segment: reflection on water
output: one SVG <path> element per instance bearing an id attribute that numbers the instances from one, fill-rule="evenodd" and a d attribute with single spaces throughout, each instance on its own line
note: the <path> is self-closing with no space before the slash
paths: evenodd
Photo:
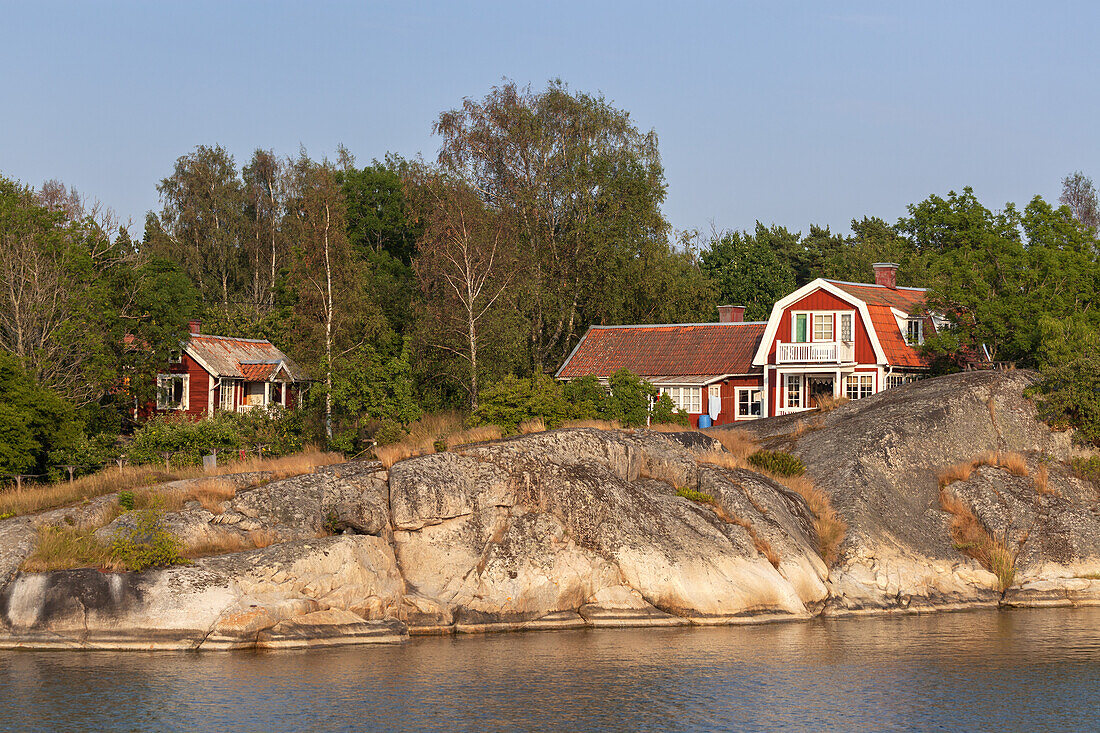
<path id="1" fill-rule="evenodd" d="M 1100 730 L 1100 609 L 960 613 L 920 617 L 875 618 L 745 627 L 548 632 L 416 639 L 403 646 L 264 653 L 150 654 L 91 652 L 1 652 L 0 669 L 5 729 L 52 730 L 584 730 L 943 730 Z"/>

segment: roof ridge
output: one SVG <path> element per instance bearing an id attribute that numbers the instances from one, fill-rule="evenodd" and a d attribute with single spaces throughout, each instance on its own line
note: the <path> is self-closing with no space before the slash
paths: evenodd
<path id="1" fill-rule="evenodd" d="M 591 325 L 590 329 L 642 328 L 673 328 L 692 327 L 713 326 L 718 327 L 752 325 L 766 325 L 768 321 L 740 321 L 736 322 L 723 323 L 715 322 L 685 323 L 647 324 Z"/>
<path id="2" fill-rule="evenodd" d="M 821 278 L 826 282 L 839 285 L 848 285 L 861 287 L 882 288 L 889 290 L 908 290 L 925 292 L 929 289 L 909 286 L 897 286 L 892 288 L 876 283 L 865 283 L 837 280 L 826 278 Z"/>
<path id="3" fill-rule="evenodd" d="M 250 343 L 261 343 L 273 345 L 268 339 L 252 339 L 240 337 L 234 337 L 206 334 L 190 334 L 190 338 L 210 338 L 214 339 L 238 341 Z"/>

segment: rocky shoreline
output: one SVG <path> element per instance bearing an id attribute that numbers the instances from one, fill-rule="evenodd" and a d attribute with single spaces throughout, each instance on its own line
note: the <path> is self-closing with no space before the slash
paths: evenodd
<path id="1" fill-rule="evenodd" d="M 0 521 L 0 648 L 171 649 L 267 649 L 401 642 L 411 635 L 556 629 L 761 623 L 876 614 L 923 613 L 994 607 L 1100 605 L 1100 493 L 1069 464 L 1079 453 L 1068 434 L 1049 431 L 1022 394 L 1033 377 L 1025 372 L 962 374 L 919 382 L 825 412 L 769 419 L 748 426 L 762 446 L 799 455 L 812 482 L 828 496 L 848 528 L 832 568 L 822 559 L 812 510 L 803 497 L 756 470 L 700 459 L 724 450 L 720 441 L 698 432 L 553 430 L 406 460 L 386 470 L 377 462 L 351 462 L 251 488 L 246 482 L 214 512 L 193 501 L 167 517 L 171 531 L 190 542 L 262 531 L 272 540 L 268 547 L 199 559 L 186 565 L 130 574 L 84 569 L 31 573 L 20 571 L 41 523 L 79 522 L 115 498 L 102 497 L 85 505 Z M 946 488 L 989 535 L 1015 551 L 1015 577 L 1003 593 L 1000 578 L 959 548 L 941 498 L 941 470 L 991 450 L 1018 455 L 1026 469 L 977 464 Z M 685 489 L 707 496 L 708 504 L 685 497 Z"/>

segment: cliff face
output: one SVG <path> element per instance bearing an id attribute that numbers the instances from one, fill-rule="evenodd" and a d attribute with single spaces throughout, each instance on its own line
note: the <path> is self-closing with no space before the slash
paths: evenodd
<path id="1" fill-rule="evenodd" d="M 1073 454 L 1068 435 L 1047 431 L 1021 394 L 1030 375 L 972 373 L 918 383 L 824 413 L 761 421 L 752 427 L 763 444 L 799 454 L 849 527 L 832 569 L 820 558 L 813 514 L 801 496 L 758 472 L 696 461 L 701 453 L 721 450 L 720 442 L 699 433 L 612 432 L 587 429 L 550 431 L 403 461 L 386 471 L 377 463 L 350 463 L 240 491 L 214 514 L 193 503 L 168 518 L 173 531 L 193 542 L 209 537 L 262 532 L 274 542 L 270 547 L 197 560 L 191 565 L 132 574 L 80 570 L 22 574 L 16 569 L 33 546 L 34 524 L 78 519 L 104 502 L 0 522 L 0 569 L 6 573 L 0 596 L 0 646 L 228 649 L 396 641 L 408 634 L 596 626 L 709 624 L 808 618 L 816 614 L 859 613 L 1017 603 L 1086 603 L 1100 598 L 1100 583 L 1082 577 L 1100 570 L 1100 527 L 1095 488 L 1065 467 Z M 1022 454 L 1028 476 L 991 466 L 975 468 L 947 489 L 989 534 L 1017 551 L 1016 577 L 1005 595 L 996 576 L 959 550 L 951 532 L 955 515 L 942 510 L 938 472 L 990 450 Z M 677 488 L 701 491 L 714 503 L 701 503 L 678 495 Z"/>

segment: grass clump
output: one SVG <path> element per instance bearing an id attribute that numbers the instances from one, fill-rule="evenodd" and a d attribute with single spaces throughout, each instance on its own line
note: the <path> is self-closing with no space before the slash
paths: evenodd
<path id="1" fill-rule="evenodd" d="M 950 531 L 953 543 L 956 550 L 974 559 L 997 577 L 999 590 L 1003 593 L 1009 589 L 1015 580 L 1016 560 L 1019 552 L 1027 538 L 1020 541 L 1015 552 L 1010 548 L 1006 530 L 1004 538 L 994 537 L 981 523 L 968 505 L 948 488 L 955 480 L 966 480 L 977 465 L 1000 465 L 986 460 L 993 454 L 983 454 L 979 459 L 950 467 L 939 473 L 939 496 L 941 508 L 952 516 Z"/>
<path id="2" fill-rule="evenodd" d="M 95 527 L 48 526 L 39 527 L 35 549 L 22 563 L 21 569 L 26 572 L 42 572 L 56 570 L 92 567 L 114 571 L 121 570 L 124 566 L 114 555 L 110 548 L 102 544 L 95 535 Z"/>
<path id="3" fill-rule="evenodd" d="M 546 430 L 546 425 L 544 420 L 540 417 L 536 417 L 520 422 L 518 426 L 518 432 L 521 434 L 529 434 L 543 432 Z"/>
<path id="4" fill-rule="evenodd" d="M 817 407 L 820 412 L 829 412 L 845 404 L 849 401 L 849 397 L 842 395 L 839 396 L 827 395 L 817 397 Z"/>
<path id="5" fill-rule="evenodd" d="M 801 476 L 805 471 L 805 466 L 801 459 L 787 452 L 762 450 L 752 454 L 748 458 L 749 463 L 762 470 L 783 477 Z"/>
<path id="6" fill-rule="evenodd" d="M 752 435 L 743 430 L 731 429 L 711 428 L 700 431 L 707 436 L 719 441 L 725 450 L 737 458 L 744 459 L 758 451 L 758 446 Z"/>
<path id="7" fill-rule="evenodd" d="M 224 531 L 210 535 L 202 541 L 189 545 L 183 549 L 182 554 L 189 559 L 228 554 L 267 547 L 275 543 L 277 538 L 273 532 L 266 530 L 257 530 L 246 533 Z"/>

